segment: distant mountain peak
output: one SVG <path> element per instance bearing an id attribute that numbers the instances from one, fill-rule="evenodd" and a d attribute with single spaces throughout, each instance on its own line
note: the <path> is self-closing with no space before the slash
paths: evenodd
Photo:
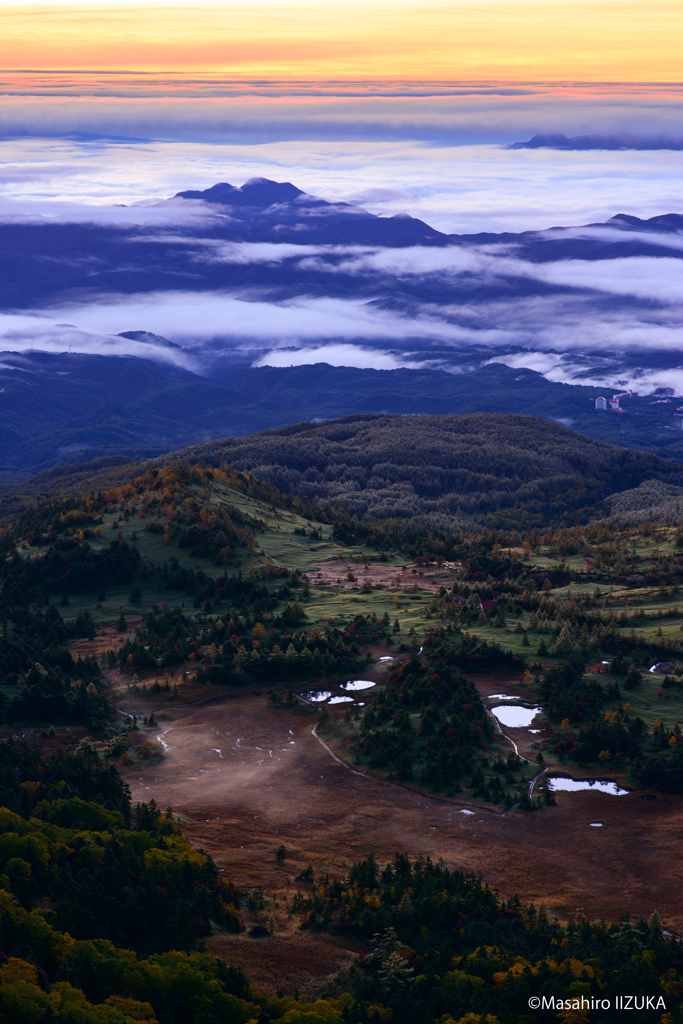
<path id="1" fill-rule="evenodd" d="M 123 338 L 147 344 L 177 349 L 181 347 L 164 337 L 150 332 L 139 330 L 134 331 L 120 332 L 117 336 Z"/>
<path id="2" fill-rule="evenodd" d="M 510 144 L 506 148 L 510 150 L 544 148 L 567 150 L 606 150 L 611 151 L 628 149 L 645 151 L 654 150 L 669 150 L 680 151 L 683 147 L 683 140 L 674 138 L 615 135 L 584 135 L 569 137 L 561 133 L 539 133 L 527 141 Z"/>
<path id="3" fill-rule="evenodd" d="M 642 219 L 635 216 L 623 213 L 619 213 L 605 221 L 606 226 L 625 227 L 632 230 L 678 233 L 683 230 L 683 215 L 672 213 L 659 215 L 646 219 Z"/>
<path id="4" fill-rule="evenodd" d="M 294 199 L 305 193 L 290 182 L 279 182 L 269 179 L 261 177 L 254 177 L 247 180 L 242 186 L 240 191 L 246 194 L 256 196 L 277 196 L 280 201 L 284 199 Z"/>
<path id="5" fill-rule="evenodd" d="M 249 178 L 240 188 L 226 182 L 218 183 L 204 190 L 186 190 L 178 193 L 173 198 L 199 199 L 206 202 L 230 206 L 246 206 L 266 208 L 277 203 L 291 202 L 305 193 L 290 182 L 279 182 L 261 177 Z"/>
<path id="6" fill-rule="evenodd" d="M 540 134 L 540 133 L 533 136 L 529 141 L 510 144 L 509 149 L 532 148 L 572 148 L 572 140 L 564 134 L 560 133 L 550 133 Z"/>

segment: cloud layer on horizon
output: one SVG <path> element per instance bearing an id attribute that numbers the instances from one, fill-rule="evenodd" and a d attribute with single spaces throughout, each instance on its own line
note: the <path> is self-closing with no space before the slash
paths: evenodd
<path id="1" fill-rule="evenodd" d="M 604 221 L 620 212 L 646 217 L 682 209 L 680 181 L 683 176 L 683 152 L 561 152 L 546 150 L 509 151 L 494 145 L 429 145 L 411 138 L 395 140 L 267 142 L 252 145 L 175 142 L 152 142 L 141 144 L 83 143 L 62 139 L 17 139 L 0 141 L 0 219 L 43 216 L 74 221 L 100 218 L 102 222 L 157 224 L 167 215 L 154 208 L 123 209 L 119 204 L 158 203 L 187 188 L 205 188 L 223 180 L 239 185 L 252 176 L 292 181 L 305 191 L 327 199 L 354 202 L 381 216 L 407 212 L 446 232 L 542 230 L 557 225 L 581 225 Z M 182 217 L 200 218 L 209 214 L 186 207 Z"/>
<path id="2" fill-rule="evenodd" d="M 228 181 L 238 184 L 255 175 L 290 180 L 311 194 L 356 203 L 381 216 L 409 213 L 446 232 L 545 230 L 553 238 L 552 224 L 569 224 L 562 237 L 610 243 L 642 240 L 641 233 L 608 226 L 584 227 L 623 212 L 644 217 L 683 210 L 680 188 L 683 153 L 511 151 L 492 145 L 454 146 L 403 137 L 387 140 L 259 142 L 253 145 L 178 141 L 126 143 L 17 139 L 0 143 L 0 224 L 54 222 L 140 228 L 140 239 L 161 238 L 194 248 L 197 264 L 220 261 L 248 266 L 276 264 L 330 278 L 329 295 L 302 294 L 277 300 L 256 291 L 157 292 L 141 296 L 107 295 L 49 305 L 39 317 L 24 311 L 0 315 L 0 348 L 16 350 L 30 347 L 147 356 L 173 361 L 201 372 L 223 359 L 277 365 L 317 361 L 381 368 L 422 365 L 458 370 L 460 356 L 474 347 L 486 350 L 476 358 L 528 359 L 547 366 L 551 379 L 604 381 L 625 374 L 622 364 L 611 369 L 604 353 L 643 352 L 675 354 L 680 348 L 683 290 L 680 263 L 670 250 L 683 250 L 683 236 L 648 234 L 652 255 L 590 261 L 569 258 L 542 264 L 523 258 L 510 242 L 444 249 L 421 246 L 394 248 L 223 242 L 208 235 L 229 212 L 195 201 L 166 202 L 176 191 Z M 454 283 L 469 278 L 506 289 L 511 281 L 527 281 L 537 292 L 528 295 L 510 285 L 509 293 L 478 302 L 465 292 L 459 301 L 392 303 L 385 293 L 417 278 Z M 163 350 L 115 337 L 128 330 L 149 330 L 182 345 L 182 350 Z M 374 286 L 372 296 L 334 295 L 333 279 L 342 275 Z M 648 380 L 665 383 L 670 369 L 653 371 Z M 514 357 L 507 352 L 512 346 L 524 350 Z"/>
<path id="3" fill-rule="evenodd" d="M 679 114 L 683 88 L 680 84 L 617 83 L 601 85 L 531 82 L 336 81 L 242 81 L 209 76 L 175 77 L 94 74 L 71 76 L 67 73 L 0 74 L 0 136 L 78 136 L 106 145 L 107 138 L 232 143 L 334 142 L 420 140 L 439 145 L 488 144 L 520 144 L 534 136 L 604 139 L 608 148 L 627 142 L 633 145 L 651 144 L 654 137 L 679 145 L 683 140 Z"/>

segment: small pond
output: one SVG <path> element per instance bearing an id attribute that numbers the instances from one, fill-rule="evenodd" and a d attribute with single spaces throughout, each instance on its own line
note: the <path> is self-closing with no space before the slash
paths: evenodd
<path id="1" fill-rule="evenodd" d="M 520 698 L 516 695 L 510 695 L 501 693 L 499 694 L 492 694 L 488 696 L 488 700 L 517 700 Z"/>
<path id="2" fill-rule="evenodd" d="M 661 662 L 657 663 L 650 667 L 649 672 L 655 674 L 667 674 L 673 671 L 675 667 L 673 662 Z"/>
<path id="3" fill-rule="evenodd" d="M 353 680 L 340 684 L 340 688 L 347 691 L 358 691 L 367 689 L 376 686 L 375 682 L 367 680 Z"/>
<path id="4" fill-rule="evenodd" d="M 301 697 L 306 700 L 314 702 L 322 702 L 327 700 L 331 695 L 331 691 L 319 691 L 317 690 L 304 693 L 301 694 Z"/>
<path id="5" fill-rule="evenodd" d="M 511 728 L 515 728 L 528 727 L 536 716 L 544 710 L 540 707 L 526 708 L 522 706 L 514 706 L 502 705 L 491 708 L 491 712 L 500 723 L 502 725 Z"/>
<path id="6" fill-rule="evenodd" d="M 328 703 L 331 705 L 333 704 L 337 704 L 349 702 L 353 702 L 353 697 L 347 696 L 335 696 L 330 699 Z"/>
<path id="7" fill-rule="evenodd" d="M 613 795 L 626 795 L 629 791 L 618 786 L 615 782 L 606 780 L 575 780 L 570 778 L 552 777 L 547 780 L 548 789 L 552 791 L 565 791 L 570 792 L 586 790 L 590 790 L 597 791 Z"/>

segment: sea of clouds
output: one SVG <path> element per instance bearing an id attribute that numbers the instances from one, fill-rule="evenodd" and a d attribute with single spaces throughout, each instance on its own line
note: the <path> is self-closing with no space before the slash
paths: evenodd
<path id="1" fill-rule="evenodd" d="M 204 263 L 277 264 L 330 277 L 329 295 L 300 293 L 277 301 L 266 293 L 164 291 L 153 294 L 92 296 L 36 310 L 7 309 L 0 313 L 0 348 L 144 353 L 208 373 L 218 357 L 277 365 L 319 361 L 382 368 L 427 365 L 460 371 L 464 353 L 478 349 L 477 361 L 495 358 L 541 370 L 554 380 L 639 381 L 641 388 L 683 379 L 677 365 L 683 306 L 683 265 L 670 250 L 683 248 L 683 237 L 667 236 L 650 238 L 652 255 L 586 261 L 568 258 L 542 264 L 519 257 L 513 239 L 487 240 L 447 249 L 224 244 L 201 234 L 227 213 L 202 202 L 166 201 L 178 191 L 258 176 L 290 181 L 311 194 L 356 205 L 380 216 L 409 214 L 443 231 L 462 234 L 540 231 L 563 225 L 568 238 L 627 239 L 628 232 L 595 226 L 622 212 L 644 218 L 682 210 L 683 151 L 641 149 L 570 151 L 506 147 L 542 131 L 636 137 L 675 136 L 680 98 L 675 90 L 602 92 L 582 98 L 560 90 L 452 90 L 446 95 L 416 88 L 382 96 L 329 91 L 317 97 L 276 94 L 181 96 L 165 106 L 157 96 L 106 97 L 79 103 L 71 96 L 32 99 L 5 94 L 0 109 L 0 225 L 57 222 L 119 226 L 194 246 L 198 268 Z M 453 283 L 475 279 L 510 291 L 493 299 L 408 304 L 402 308 L 384 300 L 387 284 L 420 279 Z M 116 336 L 130 330 L 146 330 L 170 339 L 179 349 L 156 348 Z M 339 295 L 334 282 L 341 278 L 376 282 L 376 296 Z M 514 284 L 527 281 L 546 290 L 529 295 Z"/>

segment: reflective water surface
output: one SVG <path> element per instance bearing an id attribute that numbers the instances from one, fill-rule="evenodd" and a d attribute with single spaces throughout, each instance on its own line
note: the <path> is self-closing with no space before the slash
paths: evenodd
<path id="1" fill-rule="evenodd" d="M 570 792 L 586 790 L 592 790 L 615 795 L 626 795 L 629 791 L 620 787 L 615 782 L 606 780 L 575 780 L 570 778 L 552 777 L 548 777 L 547 784 L 549 789 L 555 791 L 565 791 Z"/>
<path id="2" fill-rule="evenodd" d="M 544 709 L 540 707 L 527 708 L 520 706 L 501 705 L 492 708 L 491 711 L 500 724 L 511 728 L 528 727 L 536 716 Z"/>

